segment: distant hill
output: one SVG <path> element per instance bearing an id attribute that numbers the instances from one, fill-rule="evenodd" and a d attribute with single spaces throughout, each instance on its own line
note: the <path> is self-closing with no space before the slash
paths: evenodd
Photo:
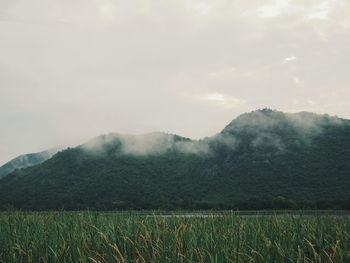
<path id="1" fill-rule="evenodd" d="M 59 149 L 60 148 L 54 148 L 56 149 L 52 149 L 45 151 L 44 151 L 37 153 L 33 153 L 29 154 L 21 155 L 8 162 L 2 166 L 0 168 L 0 179 L 5 176 L 11 173 L 17 169 L 21 169 L 29 167 L 40 164 L 45 161 L 51 158 Z"/>
<path id="2" fill-rule="evenodd" d="M 78 147 L 61 151 L 45 162 L 36 166 L 16 171 L 0 180 L 0 205 L 3 209 L 11 208 L 37 210 L 54 209 L 91 209 L 104 210 L 127 209 L 297 209 L 301 208 L 350 209 L 350 121 L 326 115 L 319 115 L 306 112 L 291 114 L 265 109 L 243 114 L 234 120 L 215 136 L 201 140 L 193 140 L 170 134 L 158 133 L 142 135 L 131 135 L 111 134 L 100 136 Z"/>

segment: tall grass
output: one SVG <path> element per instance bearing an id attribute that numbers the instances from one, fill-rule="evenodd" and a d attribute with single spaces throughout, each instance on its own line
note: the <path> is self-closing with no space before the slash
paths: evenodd
<path id="1" fill-rule="evenodd" d="M 159 263 L 164 262 L 288 262 L 350 262 L 350 217 L 322 216 L 267 216 L 242 218 L 232 213 L 220 216 L 198 217 L 165 217 L 128 214 L 70 213 L 61 212 L 37 213 L 30 214 L 14 212 L 0 214 L 0 262 L 8 263 L 29 262 L 151 262 Z"/>

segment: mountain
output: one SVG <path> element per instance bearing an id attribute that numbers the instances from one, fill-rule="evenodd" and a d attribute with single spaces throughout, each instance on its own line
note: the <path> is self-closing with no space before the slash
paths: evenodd
<path id="1" fill-rule="evenodd" d="M 40 164 L 49 159 L 56 153 L 58 152 L 59 148 L 56 148 L 36 153 L 21 155 L 8 162 L 2 166 L 0 168 L 0 179 L 11 173 L 17 169 L 21 169 L 33 166 Z"/>
<path id="2" fill-rule="evenodd" d="M 100 136 L 80 146 L 62 151 L 40 165 L 16 171 L 0 181 L 0 207 L 32 210 L 61 209 L 73 210 L 82 209 L 112 210 L 117 209 L 236 209 L 299 208 L 350 209 L 350 121 L 334 117 L 305 112 L 291 114 L 265 109 L 244 114 L 235 119 L 217 135 L 201 140 L 193 140 L 172 134 L 156 133 L 141 135 L 125 135 L 113 133 Z"/>

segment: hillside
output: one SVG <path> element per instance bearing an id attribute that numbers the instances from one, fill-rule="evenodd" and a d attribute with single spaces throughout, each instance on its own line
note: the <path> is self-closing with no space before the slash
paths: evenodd
<path id="1" fill-rule="evenodd" d="M 57 153 L 59 149 L 55 148 L 56 149 L 53 149 L 36 153 L 21 155 L 8 162 L 2 166 L 0 168 L 0 179 L 11 173 L 17 169 L 21 169 L 33 166 L 40 164 L 49 159 L 56 153 Z"/>
<path id="2" fill-rule="evenodd" d="M 159 133 L 135 136 L 131 135 L 109 134 L 98 137 L 80 146 L 62 151 L 40 165 L 17 171 L 0 180 L 0 206 L 4 208 L 37 209 L 96 209 L 101 210 L 124 209 L 214 209 L 308 208 L 324 208 L 341 209 L 350 208 L 350 121 L 328 116 L 304 112 L 296 114 L 289 114 L 265 109 L 241 115 L 233 121 L 215 136 L 197 141 L 175 135 Z"/>

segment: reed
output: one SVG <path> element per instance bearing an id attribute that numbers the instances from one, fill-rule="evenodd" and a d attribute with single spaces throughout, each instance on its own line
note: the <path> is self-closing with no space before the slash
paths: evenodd
<path id="1" fill-rule="evenodd" d="M 350 218 L 345 216 L 307 216 L 303 215 L 283 216 L 265 216 L 241 217 L 234 213 L 201 217 L 152 216 L 129 213 L 125 214 L 108 214 L 88 212 L 76 213 L 63 212 L 29 213 L 12 212 L 0 214 L 0 262 L 6 263 L 31 262 L 35 263 L 40 262 L 144 262 L 251 262 L 350 262 Z"/>

